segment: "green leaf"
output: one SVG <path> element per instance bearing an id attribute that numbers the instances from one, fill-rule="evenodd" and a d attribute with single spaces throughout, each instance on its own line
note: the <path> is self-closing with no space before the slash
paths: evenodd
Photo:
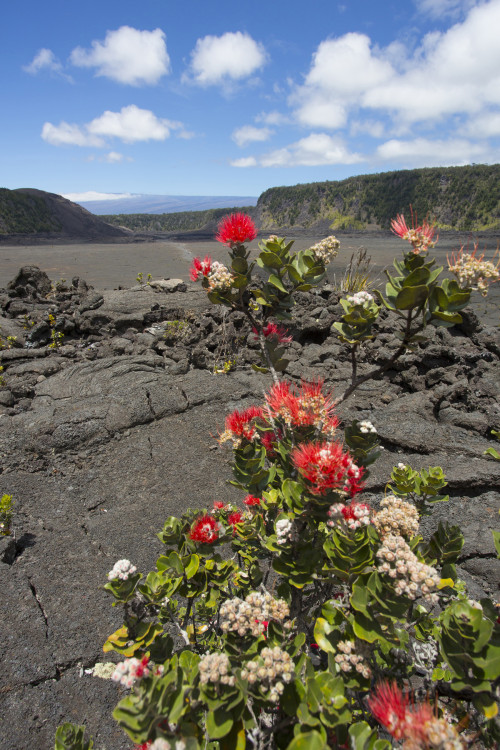
<path id="1" fill-rule="evenodd" d="M 189 557 L 187 562 L 185 565 L 185 573 L 187 578 L 190 579 L 196 574 L 199 568 L 200 562 L 200 558 L 195 553 Z"/>
<path id="2" fill-rule="evenodd" d="M 329 747 L 327 743 L 319 732 L 315 730 L 303 733 L 296 736 L 287 747 L 287 750 L 325 750 Z"/>
<path id="3" fill-rule="evenodd" d="M 55 750 L 91 750 L 93 747 L 93 742 L 91 739 L 87 741 L 84 740 L 85 726 L 83 725 L 78 725 L 67 722 L 57 728 L 55 736 Z"/>
<path id="4" fill-rule="evenodd" d="M 233 726 L 233 719 L 231 713 L 227 711 L 223 706 L 221 706 L 212 711 L 208 711 L 206 715 L 206 727 L 210 738 L 215 739 L 222 738 L 230 732 Z"/>
<path id="5" fill-rule="evenodd" d="M 235 257 L 232 261 L 231 266 L 234 271 L 239 274 L 246 274 L 248 270 L 248 263 L 245 258 L 241 257 Z"/>
<path id="6" fill-rule="evenodd" d="M 422 306 L 427 300 L 429 291 L 427 286 L 423 285 L 422 286 L 404 287 L 399 291 L 396 297 L 395 305 L 398 310 L 410 310 Z"/>
<path id="7" fill-rule="evenodd" d="M 259 256 L 262 260 L 265 265 L 274 268 L 281 268 L 284 264 L 278 255 L 272 252 L 268 252 L 262 251 Z"/>
<path id="8" fill-rule="evenodd" d="M 268 282 L 285 294 L 288 294 L 288 291 L 283 284 L 282 280 L 276 275 L 272 273 L 269 277 Z"/>

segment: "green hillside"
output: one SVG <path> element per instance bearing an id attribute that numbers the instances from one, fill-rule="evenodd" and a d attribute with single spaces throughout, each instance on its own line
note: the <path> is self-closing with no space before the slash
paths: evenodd
<path id="1" fill-rule="evenodd" d="M 261 194 L 257 204 L 260 227 L 266 229 L 277 227 L 310 227 L 318 223 L 327 221 L 332 229 L 345 229 L 388 228 L 391 218 L 402 212 L 408 215 L 410 204 L 420 218 L 433 218 L 441 229 L 471 230 L 500 229 L 500 165 L 474 165 L 472 166 L 406 170 L 352 177 L 341 181 L 331 181 L 272 188 Z"/>
<path id="2" fill-rule="evenodd" d="M 215 225 L 225 214 L 238 212 L 249 213 L 255 212 L 255 207 L 241 207 L 237 208 L 223 208 L 200 211 L 190 211 L 173 213 L 153 214 L 135 214 L 101 215 L 100 218 L 104 221 L 115 226 L 123 227 L 129 230 L 140 232 L 146 231 L 157 232 L 178 232 L 191 231 L 205 228 L 209 225 Z"/>
<path id="3" fill-rule="evenodd" d="M 62 225 L 41 197 L 7 189 L 0 187 L 0 234 L 33 234 L 45 232 L 58 232 Z"/>

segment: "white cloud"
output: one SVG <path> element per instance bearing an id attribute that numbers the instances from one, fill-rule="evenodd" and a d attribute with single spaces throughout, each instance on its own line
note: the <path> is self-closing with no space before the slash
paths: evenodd
<path id="1" fill-rule="evenodd" d="M 106 111 L 99 117 L 91 121 L 86 127 L 90 134 L 107 137 L 116 137 L 127 143 L 152 140 L 164 140 L 169 137 L 171 128 L 179 127 L 180 123 L 172 122 L 168 120 L 157 118 L 152 111 L 138 108 L 135 104 L 124 107 L 118 112 Z"/>
<path id="2" fill-rule="evenodd" d="M 460 129 L 464 134 L 470 137 L 481 138 L 497 137 L 500 136 L 500 112 L 483 112 L 477 117 L 472 118 Z"/>
<path id="3" fill-rule="evenodd" d="M 76 202 L 99 201 L 109 200 L 110 201 L 133 197 L 133 194 L 127 193 L 103 193 L 95 191 L 86 191 L 88 192 L 74 193 L 66 193 L 62 194 L 63 197 L 69 200 Z"/>
<path id="4" fill-rule="evenodd" d="M 257 166 L 257 160 L 253 157 L 243 157 L 230 162 L 231 166 L 240 168 L 244 168 Z"/>
<path id="5" fill-rule="evenodd" d="M 30 64 L 26 66 L 23 66 L 23 70 L 31 74 L 35 74 L 44 68 L 54 72 L 60 72 L 62 69 L 62 65 L 51 50 L 43 47 L 35 56 Z"/>
<path id="6" fill-rule="evenodd" d="M 105 145 L 103 139 L 87 132 L 75 124 L 71 124 L 63 121 L 57 126 L 49 122 L 44 123 L 41 135 L 42 139 L 51 144 L 56 146 L 71 145 L 82 146 L 101 147 Z"/>
<path id="7" fill-rule="evenodd" d="M 32 75 L 36 75 L 42 70 L 46 70 L 55 75 L 63 78 L 73 84 L 73 79 L 63 71 L 63 67 L 60 61 L 50 49 L 42 48 L 37 53 L 30 64 L 22 67 L 24 71 Z"/>
<path id="8" fill-rule="evenodd" d="M 471 9 L 475 5 L 475 0 L 416 0 L 417 9 L 423 14 L 427 15 L 434 19 L 450 17 L 455 19 L 461 14 Z"/>
<path id="9" fill-rule="evenodd" d="M 271 167 L 316 166 L 335 164 L 353 164 L 364 160 L 361 155 L 349 152 L 340 138 L 318 133 L 310 135 L 283 148 L 265 154 L 258 158 L 252 157 L 245 159 L 239 159 L 231 162 L 231 166 L 244 167 L 254 166 Z"/>
<path id="10" fill-rule="evenodd" d="M 112 151 L 110 151 L 104 158 L 107 163 L 118 163 L 124 160 L 124 155 L 118 152 Z"/>
<path id="11" fill-rule="evenodd" d="M 469 116 L 500 107 L 500 45 L 497 38 L 500 25 L 500 0 L 491 0 L 475 5 L 462 22 L 454 24 L 445 32 L 431 32 L 424 37 L 420 46 L 411 57 L 403 56 L 401 43 L 393 43 L 384 49 L 375 48 L 366 35 L 352 32 L 335 39 L 325 40 L 318 46 L 303 84 L 295 88 L 288 102 L 295 110 L 296 121 L 305 126 L 319 128 L 340 129 L 349 124 L 353 115 L 359 123 L 372 110 L 391 117 L 394 133 L 402 133 L 415 123 L 434 124 L 447 118 Z"/>
<path id="12" fill-rule="evenodd" d="M 149 110 L 141 109 L 134 105 L 130 105 L 122 108 L 119 112 L 105 111 L 101 116 L 82 126 L 63 122 L 58 126 L 49 123 L 45 123 L 42 130 L 42 138 L 53 145 L 68 145 L 102 147 L 106 146 L 106 138 L 117 138 L 126 143 L 151 140 L 162 141 L 169 137 L 172 130 L 180 129 L 184 133 L 182 123 L 156 117 L 154 113 Z"/>
<path id="13" fill-rule="evenodd" d="M 373 138 L 381 139 L 385 132 L 385 127 L 382 122 L 369 119 L 364 120 L 355 120 L 351 122 L 350 129 L 350 134 L 354 136 L 358 134 L 366 134 Z"/>
<path id="14" fill-rule="evenodd" d="M 231 136 L 233 141 L 240 147 L 244 147 L 250 143 L 266 141 L 274 132 L 268 128 L 259 128 L 249 125 L 247 125 L 235 130 Z"/>
<path id="15" fill-rule="evenodd" d="M 264 66 L 267 60 L 267 55 L 263 46 L 247 34 L 239 32 L 228 32 L 219 37 L 209 35 L 197 40 L 195 48 L 191 54 L 191 61 L 188 73 L 182 78 L 186 81 L 192 81 L 203 86 L 222 84 L 247 78 Z"/>
<path id="16" fill-rule="evenodd" d="M 431 166 L 464 165 L 474 161 L 481 161 L 487 154 L 484 146 L 463 139 L 435 140 L 430 140 L 423 138 L 417 138 L 413 140 L 389 140 L 377 148 L 376 156 L 384 160 L 395 161 L 410 166 Z"/>
<path id="17" fill-rule="evenodd" d="M 299 122 L 307 126 L 337 129 L 345 125 L 347 118 L 347 107 L 358 102 L 360 96 L 371 88 L 385 84 L 393 74 L 393 69 L 390 63 L 373 53 L 370 47 L 370 39 L 364 34 L 353 32 L 339 38 L 323 41 L 316 50 L 311 67 L 304 84 L 296 89 L 289 100 L 292 105 L 298 105 L 296 115 Z"/>
<path id="18" fill-rule="evenodd" d="M 255 117 L 255 122 L 270 126 L 277 126 L 291 123 L 290 122 L 290 118 L 287 116 L 277 111 L 274 111 L 266 113 L 261 113 Z"/>
<path id="19" fill-rule="evenodd" d="M 143 31 L 127 26 L 123 26 L 114 31 L 108 31 L 104 41 L 92 41 L 92 48 L 88 50 L 78 47 L 72 51 L 70 59 L 72 64 L 79 67 L 96 68 L 96 75 L 106 77 L 123 84 L 127 84 L 137 86 L 145 84 L 152 85 L 157 83 L 162 76 L 170 72 L 170 59 L 166 48 L 164 32 L 158 28 L 152 31 Z"/>

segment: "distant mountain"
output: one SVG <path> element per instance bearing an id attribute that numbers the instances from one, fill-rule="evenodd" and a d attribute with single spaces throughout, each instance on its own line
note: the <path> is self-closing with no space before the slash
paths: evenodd
<path id="1" fill-rule="evenodd" d="M 181 196 L 140 194 L 127 197 L 106 200 L 80 201 L 77 203 L 96 215 L 141 214 L 161 214 L 191 211 L 203 211 L 216 208 L 251 206 L 255 206 L 257 202 L 257 196 L 244 197 L 236 196 Z"/>
<path id="2" fill-rule="evenodd" d="M 410 205 L 420 220 L 429 217 L 441 228 L 462 231 L 500 229 L 500 164 L 406 170 L 356 176 L 340 181 L 331 181 L 270 188 L 259 197 L 255 214 L 259 228 L 267 230 L 281 230 L 287 228 L 306 228 L 320 233 L 334 230 L 388 229 L 391 219 L 399 213 L 409 214 Z"/>
<path id="3" fill-rule="evenodd" d="M 21 235 L 44 235 L 50 238 L 96 240 L 129 236 L 124 230 L 106 223 L 83 208 L 59 195 L 31 188 L 12 190 L 0 188 L 0 236 Z"/>

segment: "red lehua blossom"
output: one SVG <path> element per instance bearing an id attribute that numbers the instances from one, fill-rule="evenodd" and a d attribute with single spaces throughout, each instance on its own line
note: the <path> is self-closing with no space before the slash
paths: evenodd
<path id="1" fill-rule="evenodd" d="M 152 744 L 152 741 L 147 741 L 138 745 L 134 745 L 135 750 L 149 750 Z"/>
<path id="2" fill-rule="evenodd" d="M 214 501 L 214 502 L 213 506 L 214 510 L 222 510 L 224 507 L 224 502 L 220 501 Z"/>
<path id="3" fill-rule="evenodd" d="M 248 440 L 252 440 L 256 433 L 256 429 L 253 423 L 254 419 L 263 417 L 263 412 L 260 407 L 252 406 L 240 413 L 237 409 L 231 414 L 226 417 L 225 424 L 226 431 L 230 432 L 232 436 L 245 438 Z"/>
<path id="4" fill-rule="evenodd" d="M 341 510 L 342 515 L 345 521 L 350 521 L 348 520 L 357 521 L 358 517 L 355 512 L 356 509 L 370 509 L 370 506 L 363 503 L 357 503 L 353 502 L 348 506 L 343 506 Z"/>
<path id="5" fill-rule="evenodd" d="M 202 261 L 200 258 L 194 258 L 190 269 L 190 277 L 191 281 L 197 281 L 200 275 L 206 277 L 210 273 L 212 261 L 210 256 L 207 255 Z"/>
<path id="6" fill-rule="evenodd" d="M 135 671 L 136 677 L 138 678 L 142 678 L 149 662 L 149 658 L 148 656 L 144 656 L 141 660 Z"/>
<path id="7" fill-rule="evenodd" d="M 329 490 L 347 490 L 354 494 L 358 489 L 348 475 L 353 463 L 348 453 L 344 453 L 340 443 L 326 442 L 312 442 L 303 444 L 293 450 L 291 454 L 291 460 L 303 477 L 311 483 L 310 492 L 315 495 L 323 495 Z M 358 475 L 361 471 L 357 469 Z"/>
<path id="8" fill-rule="evenodd" d="M 404 215 L 398 214 L 395 219 L 391 219 L 391 229 L 395 234 L 403 239 L 408 241 L 412 244 L 414 253 L 418 254 L 420 251 L 427 252 L 428 248 L 434 246 L 438 240 L 438 237 L 435 238 L 435 231 L 434 227 L 424 220 L 421 226 L 417 224 L 417 217 L 411 209 L 412 223 L 412 228 L 408 228 Z"/>
<path id="9" fill-rule="evenodd" d="M 338 424 L 338 420 L 333 414 L 334 402 L 330 395 L 322 394 L 323 382 L 320 378 L 318 381 L 308 383 L 303 380 L 298 393 L 294 393 L 288 383 L 280 382 L 272 386 L 266 398 L 272 417 L 281 418 L 288 424 L 295 427 L 312 426 L 320 428 L 331 437 Z"/>
<path id="10" fill-rule="evenodd" d="M 249 506 L 253 506 L 260 505 L 261 503 L 261 499 L 250 494 L 248 495 L 247 495 L 243 502 L 244 502 L 245 505 Z"/>
<path id="11" fill-rule="evenodd" d="M 218 540 L 219 534 L 219 524 L 212 516 L 206 515 L 197 520 L 192 527 L 189 536 L 191 540 L 206 544 L 211 544 Z"/>
<path id="12" fill-rule="evenodd" d="M 237 511 L 232 513 L 228 516 L 228 517 L 227 521 L 229 525 L 233 527 L 233 535 L 235 532 L 235 528 L 236 524 L 242 523 L 244 520 L 244 518 L 241 512 Z"/>
<path id="13" fill-rule="evenodd" d="M 262 332 L 265 338 L 276 337 L 279 343 L 288 344 L 293 340 L 293 336 L 287 336 L 288 331 L 284 326 L 269 322 L 263 329 Z M 253 328 L 253 332 L 256 338 L 258 338 L 259 333 L 257 329 Z"/>
<path id="14" fill-rule="evenodd" d="M 270 458 L 276 455 L 276 451 L 274 449 L 273 442 L 279 439 L 274 432 L 270 432 L 266 431 L 266 432 L 262 433 L 260 437 L 261 442 L 264 447 L 266 451 L 267 456 Z"/>
<path id="15" fill-rule="evenodd" d="M 231 246 L 241 244 L 245 242 L 249 242 L 256 238 L 257 232 L 253 221 L 248 215 L 241 213 L 237 213 L 224 217 L 218 225 L 218 232 L 215 239 L 223 244 Z"/>
<path id="16" fill-rule="evenodd" d="M 368 704 L 371 711 L 374 716 L 387 730 L 397 741 L 406 735 L 406 724 L 409 702 L 395 682 L 391 684 L 387 683 L 379 683 L 375 689 L 375 693 L 368 699 Z"/>

